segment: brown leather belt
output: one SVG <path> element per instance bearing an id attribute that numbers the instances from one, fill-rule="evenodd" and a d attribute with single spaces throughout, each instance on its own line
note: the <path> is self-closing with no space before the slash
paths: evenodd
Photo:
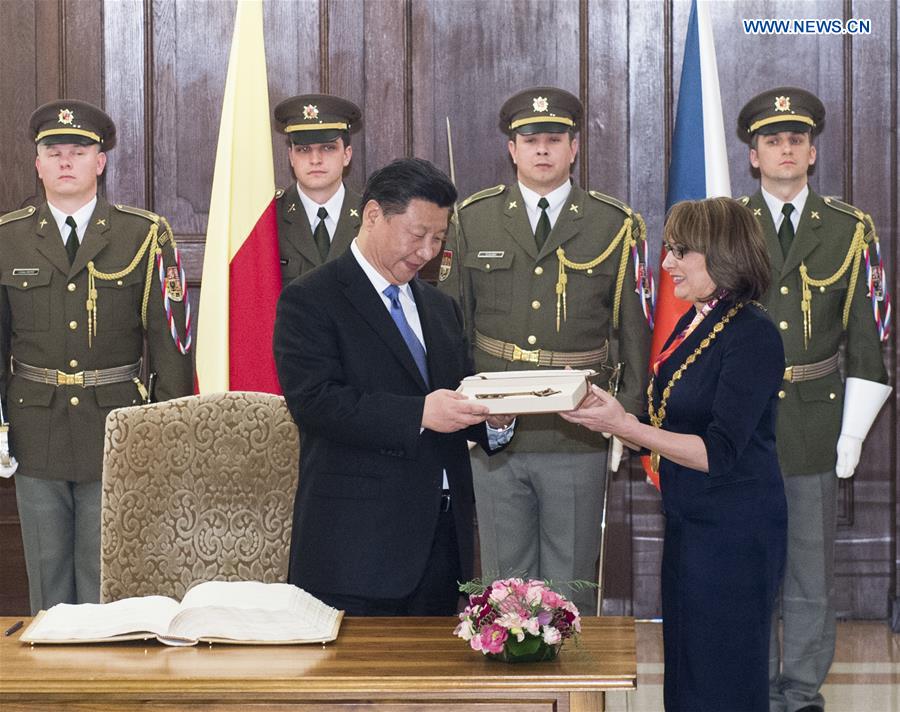
<path id="1" fill-rule="evenodd" d="M 816 363 L 794 365 L 786 367 L 784 373 L 784 380 L 790 382 L 798 382 L 818 379 L 835 372 L 838 370 L 838 352 L 832 356 Z"/>
<path id="2" fill-rule="evenodd" d="M 68 373 L 54 369 L 37 367 L 26 364 L 11 358 L 12 373 L 30 381 L 56 386 L 75 386 L 88 387 L 106 385 L 122 382 L 132 381 L 138 378 L 141 370 L 141 360 L 133 364 L 103 369 Z"/>
<path id="3" fill-rule="evenodd" d="M 608 344 L 604 344 L 602 348 L 589 351 L 565 352 L 540 349 L 530 350 L 521 349 L 518 345 L 498 340 L 484 335 L 476 330 L 475 335 L 475 346 L 490 355 L 512 362 L 523 361 L 546 367 L 562 367 L 583 368 L 594 365 L 605 363 L 608 352 Z"/>

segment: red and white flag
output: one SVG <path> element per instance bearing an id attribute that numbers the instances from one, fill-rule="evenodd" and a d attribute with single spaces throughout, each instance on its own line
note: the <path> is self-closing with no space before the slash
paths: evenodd
<path id="1" fill-rule="evenodd" d="M 206 240 L 198 324 L 196 387 L 198 393 L 244 390 L 280 393 L 272 349 L 276 304 L 282 286 L 278 249 L 274 175 L 261 0 L 238 0 L 222 110 Z"/>

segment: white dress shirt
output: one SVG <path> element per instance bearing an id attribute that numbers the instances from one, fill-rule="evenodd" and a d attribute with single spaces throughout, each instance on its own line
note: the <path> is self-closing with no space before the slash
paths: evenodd
<path id="1" fill-rule="evenodd" d="M 794 209 L 790 216 L 794 230 L 795 236 L 797 231 L 801 217 L 809 192 L 808 184 L 804 186 L 793 199 L 784 201 L 774 196 L 761 187 L 761 191 L 764 199 L 771 213 L 775 227 L 776 235 L 784 218 L 782 211 L 783 206 L 787 203 L 791 203 Z"/>
<path id="2" fill-rule="evenodd" d="M 54 206 L 48 201 L 48 206 L 55 221 L 58 227 L 59 233 L 65 246 L 71 228 L 66 224 L 66 220 L 70 215 L 76 223 L 76 234 L 80 245 L 83 240 L 88 224 L 97 203 L 96 194 L 89 202 L 73 213 L 67 213 L 62 211 Z"/>
<path id="3" fill-rule="evenodd" d="M 567 199 L 572 187 L 571 181 L 567 179 L 566 182 L 546 195 L 542 196 L 528 188 L 520 182 L 518 183 L 525 205 L 532 231 L 534 234 L 542 211 L 538 206 L 538 202 L 541 197 L 545 197 L 549 204 L 547 212 L 551 227 L 553 228 Z"/>
<path id="4" fill-rule="evenodd" d="M 328 215 L 325 219 L 325 224 L 328 231 L 329 240 L 333 241 L 345 194 L 345 188 L 342 182 L 338 189 L 332 197 L 322 205 L 314 201 L 305 194 L 298 183 L 297 186 L 298 193 L 310 224 L 311 231 L 314 232 L 319 222 L 318 211 L 320 207 L 324 207 L 328 211 Z"/>

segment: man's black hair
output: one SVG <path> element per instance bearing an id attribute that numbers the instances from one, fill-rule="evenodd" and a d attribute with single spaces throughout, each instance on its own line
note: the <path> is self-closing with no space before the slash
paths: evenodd
<path id="1" fill-rule="evenodd" d="M 433 203 L 442 208 L 450 208 L 457 199 L 457 191 L 448 176 L 428 161 L 418 158 L 402 158 L 394 161 L 371 174 L 366 184 L 361 201 L 363 207 L 372 199 L 379 204 L 385 216 L 405 213 L 412 200 L 417 199 Z"/>

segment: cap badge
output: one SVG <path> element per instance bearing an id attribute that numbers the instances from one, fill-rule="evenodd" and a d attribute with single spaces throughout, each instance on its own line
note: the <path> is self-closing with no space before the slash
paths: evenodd
<path id="1" fill-rule="evenodd" d="M 69 109 L 61 109 L 58 115 L 58 121 L 60 124 L 71 125 L 75 117 L 73 112 Z"/>
<path id="2" fill-rule="evenodd" d="M 303 118 L 307 120 L 314 120 L 318 118 L 319 111 L 316 105 L 309 104 L 303 107 Z"/>
<path id="3" fill-rule="evenodd" d="M 533 110 L 536 112 L 544 112 L 548 111 L 549 107 L 549 103 L 546 97 L 537 96 L 533 100 Z"/>
<path id="4" fill-rule="evenodd" d="M 775 98 L 775 110 L 781 112 L 790 111 L 790 96 L 780 96 Z"/>

